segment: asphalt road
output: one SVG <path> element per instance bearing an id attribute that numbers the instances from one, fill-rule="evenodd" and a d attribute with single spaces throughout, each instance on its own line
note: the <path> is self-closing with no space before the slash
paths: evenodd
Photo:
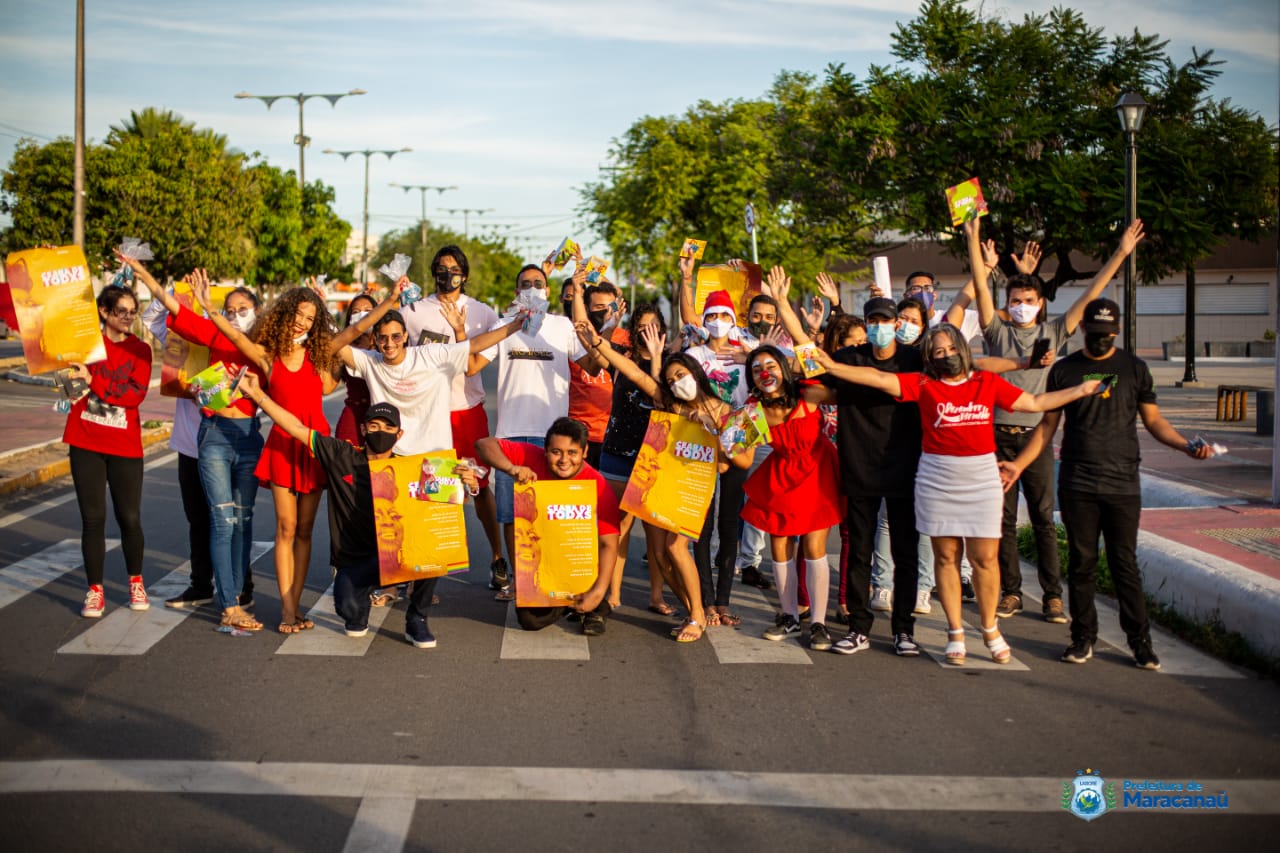
<path id="1" fill-rule="evenodd" d="M 931 654 L 908 660 L 893 656 L 886 620 L 877 620 L 872 649 L 849 658 L 755 639 L 775 603 L 750 590 L 734 601 L 747 620 L 742 629 L 717 628 L 695 645 L 676 645 L 667 634 L 672 621 L 648 612 L 639 537 L 632 545 L 623 602 L 603 637 L 586 640 L 570 625 L 530 635 L 509 627 L 509 610 L 487 590 L 487 547 L 470 509 L 468 527 L 474 570 L 442 582 L 431 622 L 439 648 L 419 651 L 404 642 L 402 603 L 364 641 L 345 639 L 319 618 L 331 611 L 320 602 L 316 630 L 288 638 L 269 631 L 245 639 L 215 633 L 211 607 L 186 616 L 128 613 L 120 550 L 107 554 L 108 618 L 83 621 L 78 512 L 66 480 L 0 503 L 0 834 L 9 850 L 140 849 L 226 850 L 773 849 L 1252 849 L 1280 825 L 1280 693 L 1276 685 L 1198 658 L 1166 635 L 1156 637 L 1168 674 L 1137 671 L 1125 650 L 1106 645 L 1084 667 L 1058 663 L 1068 632 L 1040 621 L 1037 608 L 1001 623 L 1016 657 L 1008 668 L 983 663 L 975 610 L 968 610 L 970 665 L 958 670 L 941 664 L 940 605 L 917 627 Z M 1118 811 L 1086 823 L 1061 808 L 1062 786 L 1087 767 L 1121 790 L 1124 780 L 1198 781 L 1230 798 L 1225 813 Z M 148 584 L 154 589 L 189 557 L 173 459 L 165 449 L 151 455 L 144 498 Z M 279 615 L 269 552 L 274 516 L 265 490 L 256 504 L 257 616 L 271 628 Z M 305 607 L 314 607 L 329 585 L 327 527 L 318 523 Z"/>

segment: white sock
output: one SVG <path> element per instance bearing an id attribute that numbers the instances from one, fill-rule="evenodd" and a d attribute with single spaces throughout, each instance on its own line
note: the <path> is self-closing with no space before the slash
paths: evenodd
<path id="1" fill-rule="evenodd" d="M 811 624 L 825 624 L 828 604 L 830 581 L 830 574 L 829 563 L 826 557 L 816 559 L 806 559 L 807 581 L 808 589 L 811 602 Z"/>
<path id="2" fill-rule="evenodd" d="M 793 617 L 798 617 L 798 580 L 791 561 L 780 561 L 774 560 L 773 565 L 774 579 L 777 588 L 782 612 Z"/>

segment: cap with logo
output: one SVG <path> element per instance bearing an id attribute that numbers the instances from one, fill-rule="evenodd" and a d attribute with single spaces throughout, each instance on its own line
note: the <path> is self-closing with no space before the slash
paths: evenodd
<path id="1" fill-rule="evenodd" d="M 874 317 L 885 318 L 891 320 L 896 320 L 898 316 L 896 304 L 890 299 L 881 297 L 878 297 L 867 300 L 864 306 L 864 317 L 868 320 Z"/>
<path id="2" fill-rule="evenodd" d="M 1120 334 L 1120 310 L 1118 304 L 1109 299 L 1099 298 L 1090 302 L 1086 305 L 1082 324 L 1085 332 L 1091 334 Z"/>
<path id="3" fill-rule="evenodd" d="M 382 420 L 388 423 L 397 429 L 401 426 L 400 414 L 398 409 L 392 404 L 385 402 L 379 402 L 370 406 L 366 413 L 364 420 L 366 422 L 376 419 Z"/>

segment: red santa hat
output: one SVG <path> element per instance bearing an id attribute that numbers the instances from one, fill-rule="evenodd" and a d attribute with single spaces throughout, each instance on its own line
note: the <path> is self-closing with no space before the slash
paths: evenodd
<path id="1" fill-rule="evenodd" d="M 709 313 L 715 313 L 726 312 L 736 318 L 736 311 L 730 294 L 725 290 L 718 290 L 709 294 L 704 306 L 702 314 L 704 320 Z"/>

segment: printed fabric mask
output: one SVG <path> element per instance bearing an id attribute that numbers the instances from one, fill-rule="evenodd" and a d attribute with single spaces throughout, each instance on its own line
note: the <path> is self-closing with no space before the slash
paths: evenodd
<path id="1" fill-rule="evenodd" d="M 434 276 L 434 280 L 438 290 L 442 292 L 453 292 L 462 286 L 464 278 L 461 274 L 442 269 L 437 271 Z"/>

